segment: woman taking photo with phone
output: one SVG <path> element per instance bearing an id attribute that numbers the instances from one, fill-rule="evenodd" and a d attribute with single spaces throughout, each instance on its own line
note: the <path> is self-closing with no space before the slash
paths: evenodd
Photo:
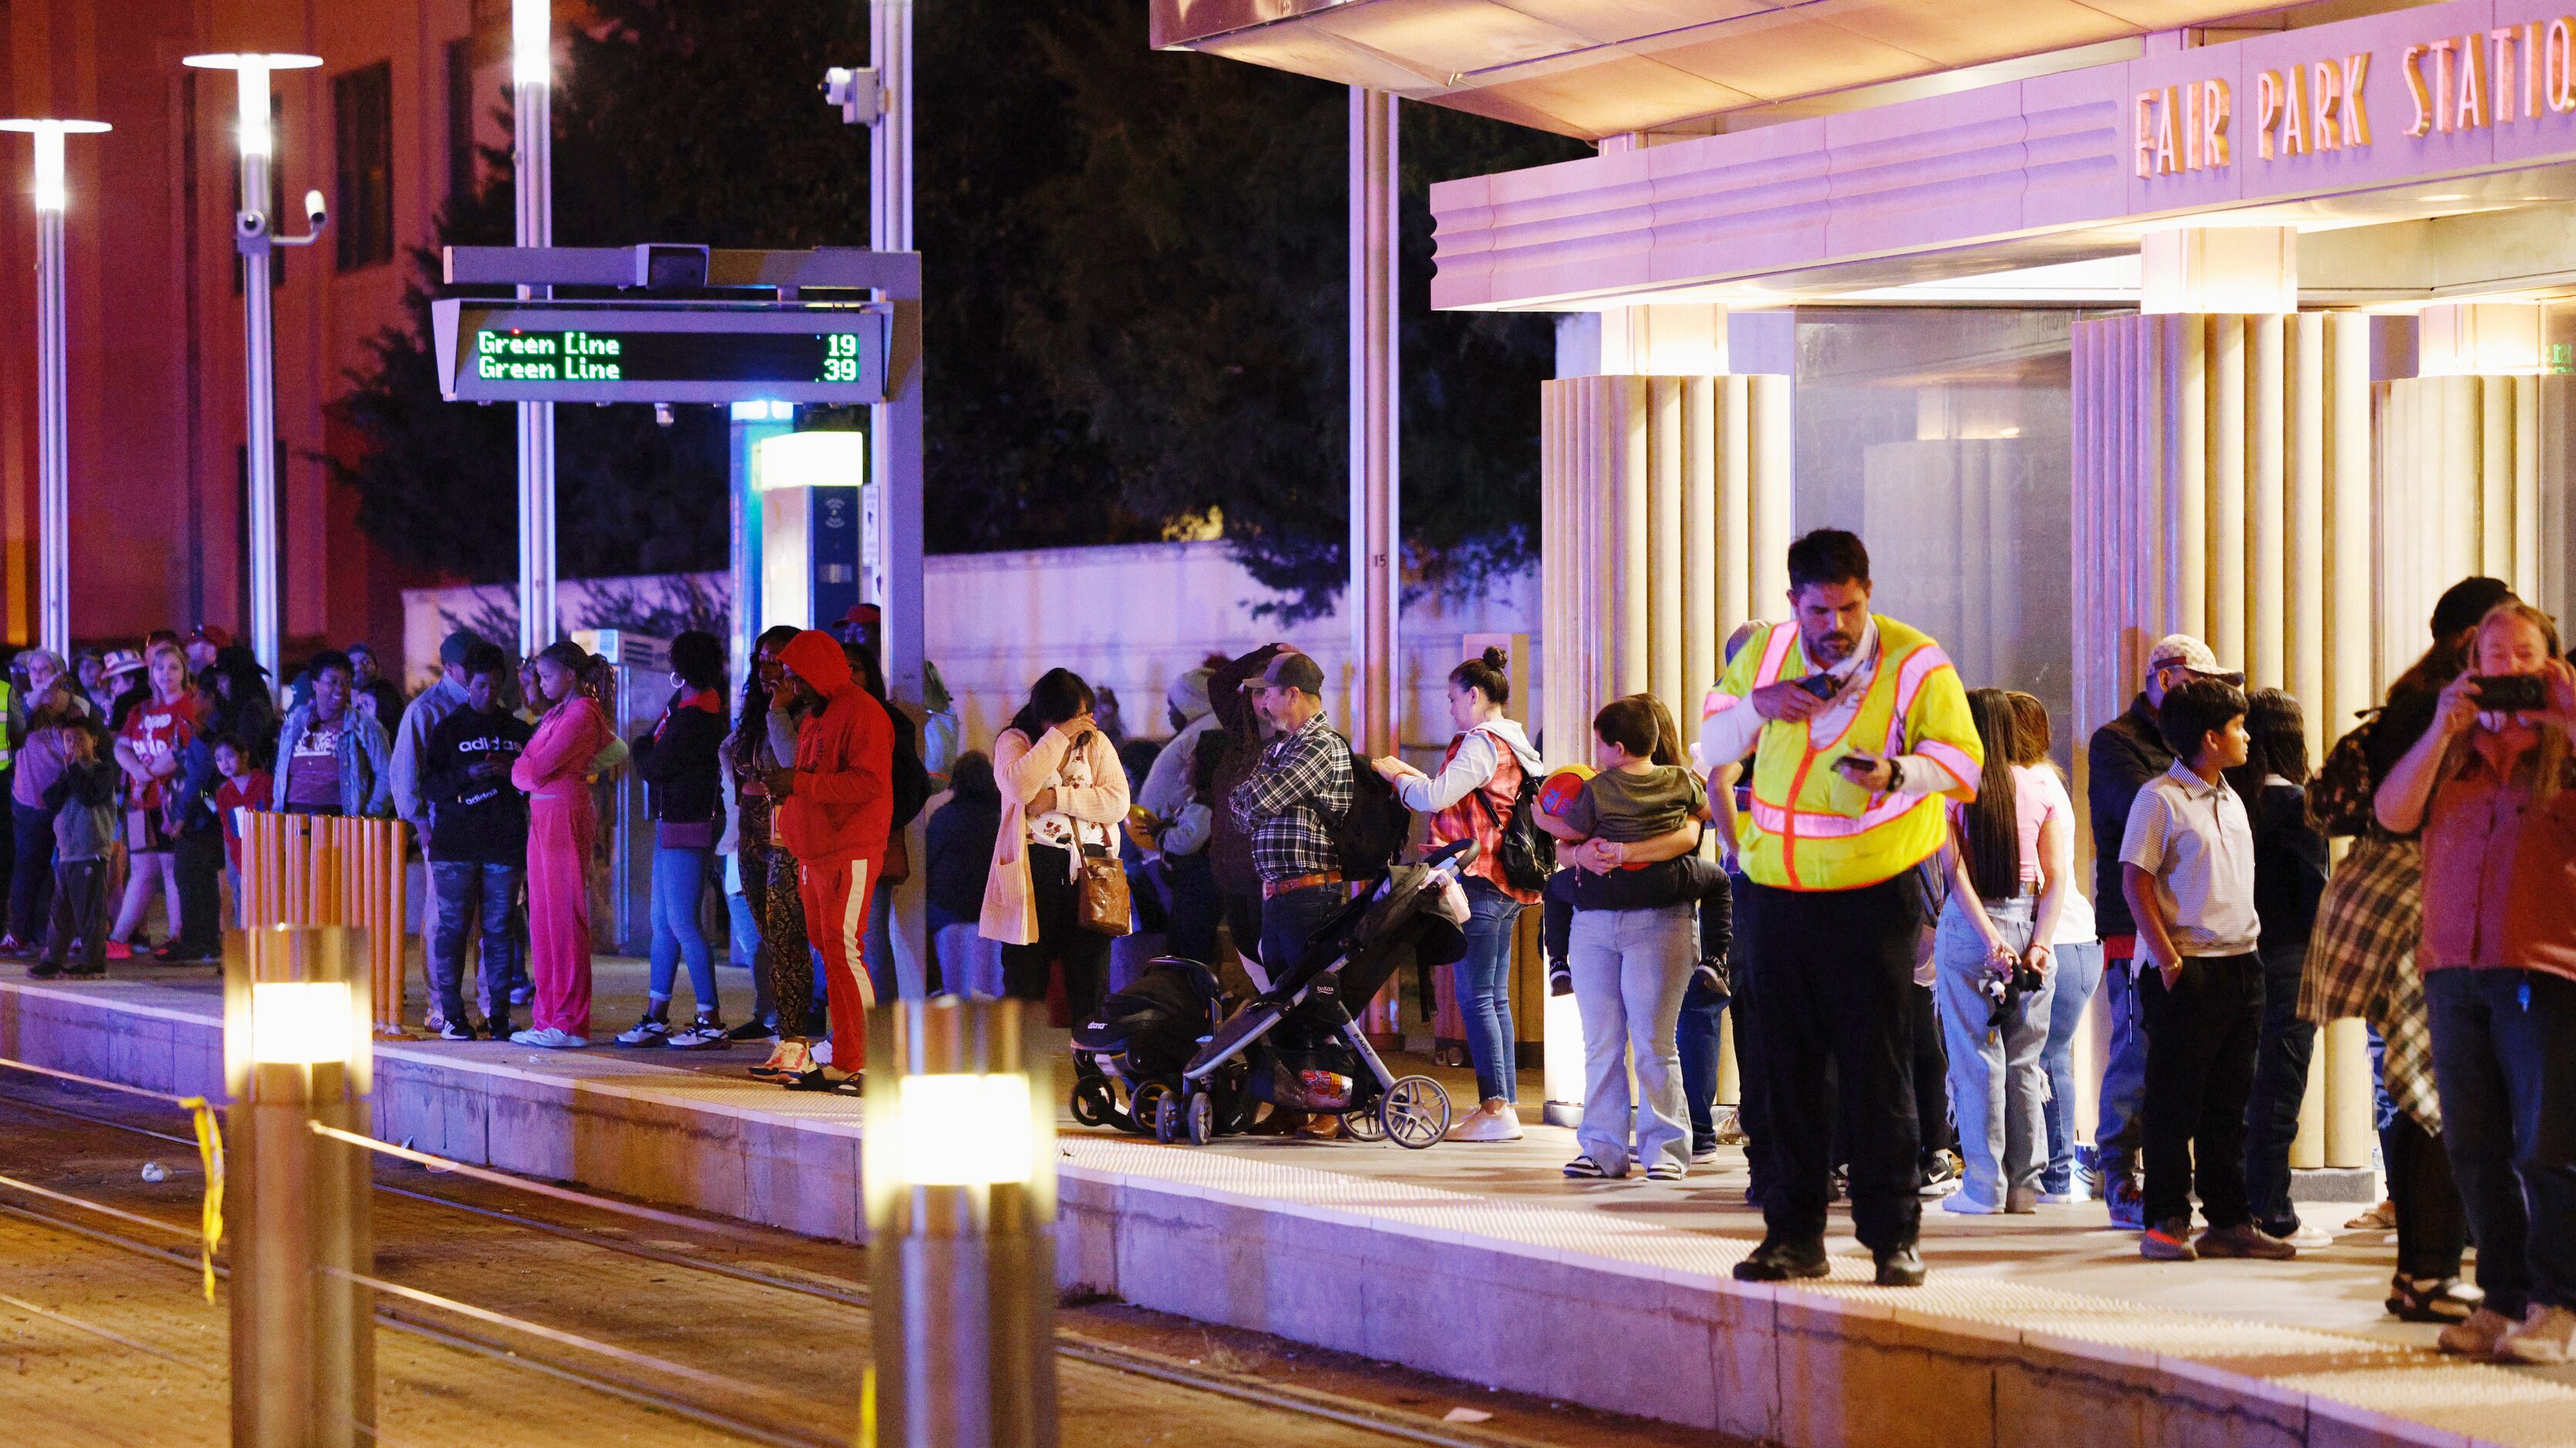
<path id="1" fill-rule="evenodd" d="M 2399 761 L 2375 796 L 2378 822 L 2392 832 L 2424 831 L 2422 968 L 2446 1146 L 2478 1250 L 2482 1306 L 2439 1338 L 2445 1352 L 2533 1363 L 2565 1363 L 2576 1348 L 2576 1096 L 2576 1071 L 2567 1048 L 2576 1038 L 2576 670 L 2561 658 L 2557 631 L 2548 615 L 2515 600 L 2489 610 L 2476 631 L 2470 670 L 2443 688 L 2432 727 Z"/>

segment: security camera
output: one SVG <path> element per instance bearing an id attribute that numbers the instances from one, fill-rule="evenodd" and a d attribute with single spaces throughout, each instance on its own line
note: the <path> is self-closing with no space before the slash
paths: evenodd
<path id="1" fill-rule="evenodd" d="M 827 69 L 821 90 L 827 104 L 839 109 L 846 124 L 874 125 L 883 112 L 877 73 L 873 68 L 832 67 Z"/>
<path id="2" fill-rule="evenodd" d="M 327 224 L 328 210 L 324 194 L 319 189 L 308 189 L 303 198 L 305 212 L 310 229 L 318 230 Z"/>

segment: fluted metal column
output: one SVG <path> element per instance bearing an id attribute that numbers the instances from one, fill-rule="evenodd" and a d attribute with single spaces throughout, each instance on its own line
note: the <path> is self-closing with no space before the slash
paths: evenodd
<path id="1" fill-rule="evenodd" d="M 1373 756 L 1391 753 L 1397 741 L 1396 697 L 1397 637 L 1401 598 L 1400 480 L 1398 459 L 1400 398 L 1398 97 L 1355 86 L 1350 91 L 1349 152 L 1349 585 L 1344 607 L 1350 624 L 1353 673 L 1351 738 Z"/>

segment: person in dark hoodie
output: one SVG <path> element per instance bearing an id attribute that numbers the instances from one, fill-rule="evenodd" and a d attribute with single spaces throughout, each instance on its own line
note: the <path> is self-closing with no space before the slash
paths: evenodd
<path id="1" fill-rule="evenodd" d="M 883 705 L 857 684 L 838 642 L 822 630 L 806 630 L 784 647 L 782 693 L 809 698 L 798 732 L 793 766 L 772 771 L 767 781 L 779 843 L 796 857 L 810 941 L 824 958 L 832 1069 L 811 1062 L 788 1083 L 791 1089 L 827 1090 L 852 1084 L 865 1059 L 865 1014 L 874 997 L 863 955 L 869 900 L 885 850 L 893 810 L 892 770 L 893 728 Z"/>
<path id="2" fill-rule="evenodd" d="M 528 804 L 511 780 L 511 769 L 530 741 L 532 727 L 505 708 L 503 693 L 510 670 L 499 647 L 477 640 L 465 650 L 463 704 L 428 728 L 418 781 L 429 823 L 424 850 L 436 904 L 425 964 L 434 1003 L 428 1028 L 446 1040 L 470 1040 L 476 1034 L 466 1018 L 461 986 L 468 931 L 480 927 L 482 979 L 490 1006 L 484 1031 L 496 1041 L 511 1034 L 510 999 L 518 951 L 515 909 L 527 858 Z"/>
<path id="3" fill-rule="evenodd" d="M 647 784 L 649 813 L 655 824 L 647 1005 L 639 1023 L 616 1038 L 621 1046 L 702 1049 L 727 1045 L 728 1034 L 718 1003 L 712 955 L 700 917 L 719 827 L 720 748 L 728 728 L 722 693 L 723 645 L 712 633 L 691 630 L 674 637 L 669 652 L 673 692 L 660 721 L 631 741 L 633 769 Z M 695 998 L 695 1021 L 689 1028 L 674 1033 L 668 1021 L 676 966 L 685 957 Z"/>
<path id="4" fill-rule="evenodd" d="M 107 757 L 107 736 L 90 717 L 67 712 L 36 725 L 41 729 L 60 729 L 63 758 L 61 770 L 45 791 L 44 804 L 55 811 L 54 881 L 49 942 L 45 959 L 29 972 L 36 978 L 104 976 L 110 860 L 117 838 L 115 801 L 119 767 Z M 80 940 L 83 954 L 77 963 L 65 963 L 73 938 Z"/>

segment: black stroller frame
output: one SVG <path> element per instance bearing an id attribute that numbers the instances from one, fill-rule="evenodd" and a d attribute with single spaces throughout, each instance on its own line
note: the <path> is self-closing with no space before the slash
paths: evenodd
<path id="1" fill-rule="evenodd" d="M 1302 957 L 1274 979 L 1268 990 L 1242 1005 L 1206 1043 L 1182 1073 L 1182 1095 L 1162 1097 L 1156 1104 L 1155 1135 L 1168 1142 L 1186 1137 L 1201 1146 L 1233 1126 L 1225 1074 L 1295 1011 L 1312 1023 L 1319 1017 L 1365 1070 L 1355 1075 L 1349 1104 L 1340 1114 L 1345 1130 L 1362 1141 L 1392 1140 L 1409 1149 L 1424 1149 L 1444 1139 L 1451 1122 L 1452 1106 L 1444 1086 L 1426 1075 L 1393 1075 L 1343 1001 L 1372 999 L 1422 932 L 1415 927 L 1432 891 L 1455 879 L 1477 852 L 1472 839 L 1445 846 L 1420 865 L 1395 865 L 1315 931 Z"/>

